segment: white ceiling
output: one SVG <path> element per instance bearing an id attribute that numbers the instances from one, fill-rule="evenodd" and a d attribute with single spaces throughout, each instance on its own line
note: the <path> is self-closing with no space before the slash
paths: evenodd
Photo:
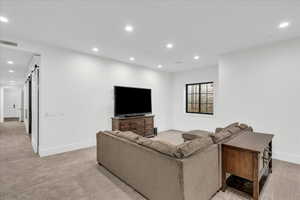
<path id="1" fill-rule="evenodd" d="M 27 52 L 10 48 L 4 47 L 0 45 L 0 85 L 20 85 L 24 84 L 25 78 L 28 71 L 28 65 L 33 55 L 32 53 Z M 7 61 L 12 61 L 15 63 L 12 65 L 8 64 Z M 11 73 L 10 74 L 9 70 L 13 70 L 15 72 Z M 16 81 L 14 82 L 9 82 L 11 81 Z"/>
<path id="2" fill-rule="evenodd" d="M 208 0 L 122 0 L 45 0 L 41 1 L 33 0 L 0 0 L 0 14 L 8 17 L 10 21 L 8 24 L 0 24 L 1 32 L 3 38 L 11 36 L 37 41 L 92 54 L 91 47 L 97 47 L 101 50 L 95 54 L 127 62 L 131 56 L 135 57 L 135 63 L 149 67 L 155 67 L 159 64 L 165 66 L 160 70 L 173 71 L 184 70 L 216 64 L 219 55 L 240 49 L 275 41 L 283 40 L 300 36 L 300 0 Z M 276 29 L 279 23 L 286 20 L 291 22 L 291 26 L 285 30 Z M 135 29 L 133 33 L 124 32 L 124 25 L 131 24 Z M 174 49 L 166 50 L 163 46 L 168 42 L 174 43 Z M 200 56 L 199 61 L 192 60 L 195 54 Z"/>

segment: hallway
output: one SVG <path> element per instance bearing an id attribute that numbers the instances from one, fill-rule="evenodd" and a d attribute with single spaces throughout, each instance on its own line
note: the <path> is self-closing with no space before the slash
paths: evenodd
<path id="1" fill-rule="evenodd" d="M 30 142 L 30 138 L 25 133 L 25 128 L 23 123 L 15 122 L 8 122 L 4 123 L 0 123 L 0 200 L 63 200 L 67 199 L 78 200 L 96 199 L 133 200 L 143 199 L 139 194 L 101 167 L 96 164 L 95 148 L 90 148 L 41 158 L 33 153 Z"/>
<path id="2" fill-rule="evenodd" d="M 25 133 L 25 128 L 23 123 L 15 122 L 7 122 L 5 123 L 0 123 L 0 200 L 92 200 L 96 199 L 103 200 L 146 200 L 142 196 L 96 163 L 95 147 L 55 155 L 41 158 L 34 154 L 32 150 L 29 138 Z M 270 176 L 262 193 L 262 200 L 296 200 L 300 199 L 300 165 L 274 160 L 273 174 Z M 225 193 L 219 191 L 213 198 L 213 200 L 245 200 L 250 198 L 242 194 L 229 188 Z"/>
<path id="3" fill-rule="evenodd" d="M 32 150 L 29 137 L 25 132 L 25 127 L 22 123 L 15 121 L 8 121 L 5 123 L 1 123 L 0 126 L 0 161 L 1 163 L 6 162 L 16 162 L 21 159 L 31 158 L 35 156 L 35 155 Z"/>

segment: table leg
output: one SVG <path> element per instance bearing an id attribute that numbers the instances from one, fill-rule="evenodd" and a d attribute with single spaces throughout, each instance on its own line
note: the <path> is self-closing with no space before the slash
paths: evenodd
<path id="1" fill-rule="evenodd" d="M 270 162 L 269 163 L 269 173 L 272 173 L 272 140 L 269 144 L 269 151 L 270 151 L 269 155 L 271 158 Z"/>
<path id="2" fill-rule="evenodd" d="M 259 198 L 259 180 L 258 178 L 259 174 L 258 170 L 259 168 L 258 164 L 259 166 L 258 158 L 259 160 L 257 153 L 253 153 L 253 200 L 258 200 Z"/>
<path id="3" fill-rule="evenodd" d="M 223 150 L 223 146 L 221 147 L 222 149 L 222 191 L 225 192 L 226 188 L 226 178 L 225 163 L 225 158 L 226 156 L 224 151 Z"/>

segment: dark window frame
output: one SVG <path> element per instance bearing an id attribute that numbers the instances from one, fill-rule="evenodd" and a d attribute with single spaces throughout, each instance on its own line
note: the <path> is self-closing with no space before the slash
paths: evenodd
<path id="1" fill-rule="evenodd" d="M 215 89 L 214 86 L 214 82 L 212 81 L 208 82 L 194 83 L 192 83 L 186 84 L 185 90 L 186 90 L 185 94 L 186 96 L 186 113 L 199 114 L 214 115 L 214 93 Z M 206 84 L 213 84 L 213 93 L 212 91 L 213 99 L 213 103 L 211 103 L 213 107 L 213 111 L 212 113 L 208 112 L 201 112 L 201 104 L 205 104 L 203 103 L 201 103 L 201 94 L 204 94 L 202 93 L 201 92 L 201 85 L 205 85 Z M 188 86 L 192 86 L 190 85 L 198 85 L 199 87 L 199 92 L 198 90 L 199 98 L 198 96 L 199 111 L 197 112 L 189 112 L 188 109 Z M 204 93 L 207 94 L 209 93 Z M 209 103 L 204 103 L 207 104 Z"/>

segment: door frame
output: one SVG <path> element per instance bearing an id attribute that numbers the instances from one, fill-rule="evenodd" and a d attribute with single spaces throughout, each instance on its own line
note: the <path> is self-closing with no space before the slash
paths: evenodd
<path id="1" fill-rule="evenodd" d="M 28 133 L 30 136 L 31 138 L 32 130 L 32 76 L 31 74 L 28 78 Z"/>

